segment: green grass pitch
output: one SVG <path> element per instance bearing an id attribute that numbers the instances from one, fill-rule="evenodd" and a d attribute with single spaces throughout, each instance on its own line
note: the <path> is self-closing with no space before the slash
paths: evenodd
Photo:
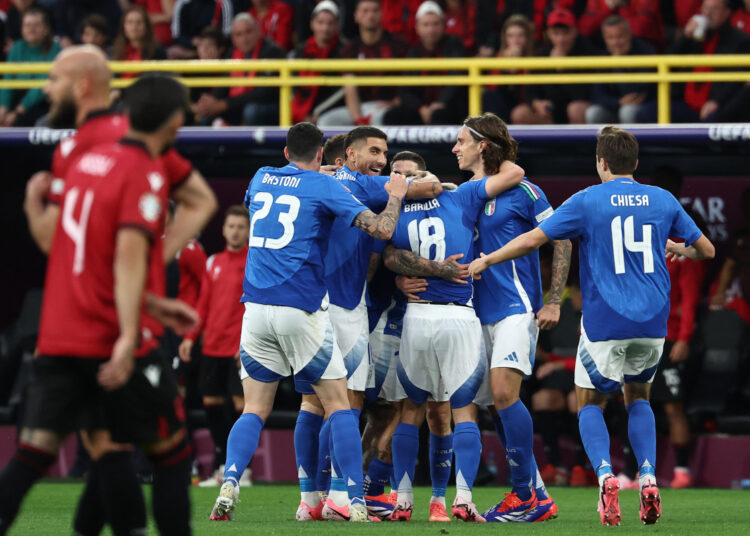
<path id="1" fill-rule="evenodd" d="M 194 534 L 217 536 L 225 534 L 300 535 L 305 536 L 351 534 L 399 536 L 424 535 L 434 536 L 496 533 L 573 535 L 596 534 L 650 534 L 662 536 L 709 535 L 719 534 L 736 535 L 750 534 L 750 523 L 747 519 L 750 495 L 747 491 L 702 489 L 688 490 L 661 490 L 664 509 L 662 521 L 653 526 L 643 526 L 637 518 L 638 505 L 636 491 L 622 491 L 620 497 L 623 519 L 622 525 L 616 528 L 601 526 L 595 509 L 597 494 L 596 488 L 550 488 L 561 512 L 558 518 L 544 523 L 526 524 L 488 524 L 484 525 L 466 524 L 455 520 L 451 523 L 427 523 L 427 504 L 431 491 L 427 488 L 415 489 L 417 507 L 410 523 L 380 523 L 358 524 L 328 522 L 298 523 L 293 518 L 299 501 L 298 488 L 292 485 L 256 485 L 242 490 L 234 522 L 209 522 L 208 517 L 219 488 L 191 488 Z M 62 535 L 71 533 L 71 520 L 83 483 L 44 481 L 34 488 L 24 503 L 10 535 Z M 481 511 L 497 502 L 505 489 L 484 487 L 474 490 L 475 500 Z M 151 518 L 148 534 L 157 534 Z M 149 501 L 150 489 L 147 485 L 144 490 Z"/>

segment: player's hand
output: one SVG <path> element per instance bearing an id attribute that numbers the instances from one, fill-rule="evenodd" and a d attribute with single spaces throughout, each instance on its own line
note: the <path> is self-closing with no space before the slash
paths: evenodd
<path id="1" fill-rule="evenodd" d="M 719 107 L 719 105 L 716 101 L 712 100 L 707 100 L 702 107 L 699 114 L 701 120 L 706 120 L 709 116 L 717 111 Z"/>
<path id="2" fill-rule="evenodd" d="M 385 188 L 388 193 L 397 197 L 402 200 L 406 194 L 408 187 L 408 182 L 405 177 L 401 174 L 392 172 L 390 176 L 390 180 L 385 184 Z"/>
<path id="3" fill-rule="evenodd" d="M 26 199 L 41 200 L 50 192 L 53 175 L 48 171 L 39 171 L 32 176 L 27 183 L 26 188 Z"/>
<path id="4" fill-rule="evenodd" d="M 167 298 L 155 296 L 150 296 L 147 300 L 147 308 L 149 313 L 164 326 L 169 328 L 179 335 L 183 335 L 196 328 L 200 320 L 197 312 L 186 303 L 176 299 Z"/>
<path id="5" fill-rule="evenodd" d="M 480 257 L 475 259 L 470 263 L 468 271 L 469 271 L 469 276 L 475 279 L 481 279 L 481 273 L 486 270 L 490 266 L 487 260 L 487 256 L 483 253 L 480 253 Z"/>
<path id="6" fill-rule="evenodd" d="M 441 264 L 441 278 L 447 281 L 460 284 L 467 284 L 469 283 L 465 280 L 469 278 L 469 265 L 456 262 L 464 256 L 460 253 L 449 256 L 439 264 Z"/>
<path id="7" fill-rule="evenodd" d="M 560 316 L 560 305 L 550 303 L 545 305 L 537 312 L 537 324 L 540 330 L 550 330 L 557 326 Z"/>
<path id="8" fill-rule="evenodd" d="M 673 345 L 669 355 L 670 362 L 677 363 L 682 362 L 686 360 L 689 356 L 689 344 L 684 341 L 678 340 Z"/>
<path id="9" fill-rule="evenodd" d="M 194 343 L 194 341 L 187 339 L 183 339 L 178 348 L 178 354 L 180 358 L 183 362 L 191 362 L 191 354 Z"/>
<path id="10" fill-rule="evenodd" d="M 665 254 L 667 260 L 671 260 L 673 262 L 684 255 L 684 244 L 680 244 L 668 239 L 667 242 Z"/>
<path id="11" fill-rule="evenodd" d="M 426 279 L 411 276 L 397 275 L 395 281 L 396 287 L 409 299 L 414 300 L 418 300 L 422 299 L 416 294 L 418 294 L 427 290 L 428 286 Z"/>
<path id="12" fill-rule="evenodd" d="M 320 173 L 329 175 L 333 176 L 337 168 L 335 165 L 329 164 L 327 165 L 321 165 L 319 171 Z"/>
<path id="13" fill-rule="evenodd" d="M 555 371 L 564 368 L 564 363 L 561 361 L 555 361 L 551 362 L 547 362 L 543 363 L 536 368 L 535 374 L 536 378 L 540 380 L 546 377 Z"/>
<path id="14" fill-rule="evenodd" d="M 134 360 L 135 344 L 132 338 L 120 336 L 115 343 L 112 354 L 109 360 L 103 363 L 99 368 L 97 376 L 98 383 L 106 390 L 115 390 L 125 385 L 129 379 L 134 369 Z"/>
<path id="15" fill-rule="evenodd" d="M 709 310 L 720 310 L 724 308 L 726 304 L 726 297 L 725 293 L 721 292 L 717 292 L 709 298 Z"/>

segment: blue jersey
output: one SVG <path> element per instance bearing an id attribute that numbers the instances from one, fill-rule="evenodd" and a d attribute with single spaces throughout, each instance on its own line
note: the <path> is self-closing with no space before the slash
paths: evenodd
<path id="1" fill-rule="evenodd" d="M 367 208 L 331 176 L 300 169 L 293 163 L 282 168 L 264 167 L 257 171 L 245 196 L 245 202 L 250 214 L 250 239 L 241 301 L 294 307 L 312 312 L 318 309 L 326 292 L 323 264 L 333 220 L 337 217 L 351 225 L 356 216 Z"/>
<path id="2" fill-rule="evenodd" d="M 579 255 L 581 285 L 583 300 L 583 324 L 589 339 L 595 341 L 634 338 L 658 338 L 666 336 L 669 307 L 670 280 L 665 260 L 665 249 L 668 237 L 681 237 L 689 246 L 703 234 L 673 196 L 660 188 L 640 184 L 628 178 L 617 178 L 608 182 L 590 187 L 573 195 L 549 218 L 539 226 L 550 239 L 580 238 Z"/>
<path id="3" fill-rule="evenodd" d="M 373 245 L 373 238 L 359 229 L 352 227 L 345 217 L 334 221 L 327 255 L 325 257 L 325 276 L 331 304 L 352 310 L 360 303 L 362 298 L 370 256 Z M 389 195 L 385 188 L 385 184 L 390 178 L 381 176 L 373 176 L 351 171 L 345 166 L 335 173 L 335 178 L 339 181 L 360 201 L 368 208 L 377 213 L 381 212 L 387 204 Z"/>
<path id="4" fill-rule="evenodd" d="M 480 181 L 471 181 L 463 184 L 455 191 L 444 191 L 436 199 L 407 202 L 402 209 L 400 217 L 391 241 L 396 248 L 410 250 L 422 257 L 439 262 L 452 255 L 461 253 L 465 256 L 458 262 L 467 262 L 473 258 L 473 239 L 477 218 L 485 203 L 489 198 L 486 192 L 486 178 Z M 459 302 L 463 304 L 470 302 L 472 295 L 471 278 L 467 279 L 467 284 L 460 284 L 437 278 L 427 278 L 428 286 L 427 290 L 417 295 L 422 299 L 437 302 Z"/>
<path id="5" fill-rule="evenodd" d="M 367 287 L 367 304 L 369 323 L 369 332 L 373 331 L 384 313 L 387 314 L 384 334 L 401 337 L 403 322 L 407 300 L 403 293 L 399 291 L 395 284 L 395 274 L 382 265 L 375 273 L 373 278 Z M 386 244 L 383 240 L 375 240 L 373 253 L 381 254 Z"/>
<path id="6" fill-rule="evenodd" d="M 474 282 L 475 288 L 475 308 L 482 324 L 494 323 L 510 315 L 537 311 L 543 306 L 543 298 L 538 251 L 509 262 L 493 265 L 482 274 L 482 278 Z M 521 184 L 502 193 L 498 197 L 487 202 L 477 222 L 478 236 L 476 254 L 483 252 L 487 254 L 498 249 L 516 237 L 536 227 L 541 222 L 552 214 L 553 210 L 543 192 L 535 185 L 525 180 Z"/>

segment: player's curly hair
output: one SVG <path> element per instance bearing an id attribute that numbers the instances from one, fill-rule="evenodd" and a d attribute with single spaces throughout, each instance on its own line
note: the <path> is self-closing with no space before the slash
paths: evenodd
<path id="1" fill-rule="evenodd" d="M 498 172 L 503 161 L 508 160 L 514 163 L 517 155 L 518 143 L 510 134 L 506 123 L 500 118 L 494 114 L 487 112 L 481 115 L 469 117 L 463 122 L 473 139 L 478 142 L 485 140 L 487 145 L 481 153 L 483 159 L 484 173 L 493 174 Z"/>

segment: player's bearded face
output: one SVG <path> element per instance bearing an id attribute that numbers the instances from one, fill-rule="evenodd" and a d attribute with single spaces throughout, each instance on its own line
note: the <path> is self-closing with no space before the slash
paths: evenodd
<path id="1" fill-rule="evenodd" d="M 72 88 L 68 88 L 68 90 L 52 102 L 48 116 L 49 126 L 53 128 L 74 128 L 77 114 L 77 109 L 72 92 Z"/>

